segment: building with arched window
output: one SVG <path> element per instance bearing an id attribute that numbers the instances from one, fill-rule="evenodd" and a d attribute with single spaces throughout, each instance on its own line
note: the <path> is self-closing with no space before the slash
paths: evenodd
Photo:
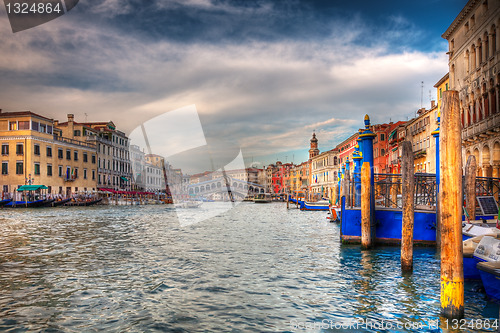
<path id="1" fill-rule="evenodd" d="M 449 41 L 449 75 L 450 89 L 457 90 L 459 94 L 461 113 L 464 167 L 467 157 L 471 154 L 475 155 L 478 167 L 478 176 L 500 177 L 500 111 L 499 106 L 500 70 L 500 41 L 499 37 L 500 15 L 500 1 L 470 0 L 442 36 Z"/>

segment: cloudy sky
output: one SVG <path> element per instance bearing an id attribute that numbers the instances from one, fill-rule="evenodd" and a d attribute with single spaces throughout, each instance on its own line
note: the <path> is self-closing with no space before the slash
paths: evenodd
<path id="1" fill-rule="evenodd" d="M 5 7 L 0 5 L 0 107 L 6 111 L 30 110 L 56 119 L 65 119 L 67 113 L 74 113 L 77 121 L 96 121 L 113 120 L 120 130 L 129 133 L 145 122 L 166 112 L 195 105 L 208 143 L 214 139 L 241 148 L 247 164 L 252 161 L 267 164 L 278 160 L 299 163 L 307 159 L 307 150 L 312 131 L 316 130 L 321 152 L 332 148 L 359 128 L 366 113 L 377 123 L 408 119 L 421 105 L 421 81 L 424 81 L 423 106 L 428 107 L 435 94 L 433 86 L 447 71 L 447 42 L 440 37 L 465 5 L 465 0 L 376 1 L 296 0 L 149 0 L 82 0 L 70 12 L 52 21 L 28 30 L 12 33 Z M 168 139 L 168 133 L 161 133 L 171 146 L 182 144 L 180 137 Z"/>

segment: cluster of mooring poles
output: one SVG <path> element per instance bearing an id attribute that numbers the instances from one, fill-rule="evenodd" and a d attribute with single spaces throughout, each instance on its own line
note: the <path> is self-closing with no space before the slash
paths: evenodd
<path id="1" fill-rule="evenodd" d="M 441 254 L 441 292 L 440 299 L 442 316 L 449 319 L 458 319 L 464 317 L 464 286 L 463 263 L 462 226 L 462 179 L 461 130 L 458 91 L 445 91 L 443 95 L 442 113 L 438 119 L 440 126 L 432 133 L 436 143 L 436 187 L 437 191 L 436 228 L 436 244 Z M 360 189 L 356 188 L 354 196 L 347 192 L 349 188 L 348 184 L 350 175 L 348 166 L 343 173 L 343 180 L 341 196 L 345 196 L 346 200 L 360 200 L 361 208 L 361 248 L 366 249 L 373 247 L 375 239 L 375 220 L 373 139 L 377 136 L 370 129 L 370 120 L 367 114 L 365 120 L 365 129 L 360 132 L 357 148 L 353 158 L 358 170 L 354 172 L 354 177 L 359 177 L 359 166 L 362 159 Z M 405 141 L 402 146 L 402 198 L 403 202 L 402 221 L 401 254 L 401 270 L 406 273 L 411 273 L 413 269 L 413 248 L 415 180 L 414 169 L 414 158 L 411 142 Z M 467 202 L 474 206 L 468 206 L 467 210 L 473 219 L 475 212 L 475 185 L 469 182 L 475 181 L 475 161 L 472 155 L 467 164 L 467 174 L 472 176 L 467 177 Z"/>

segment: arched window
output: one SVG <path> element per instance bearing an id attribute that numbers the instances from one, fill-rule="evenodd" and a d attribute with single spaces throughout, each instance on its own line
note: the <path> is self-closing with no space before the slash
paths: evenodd
<path id="1" fill-rule="evenodd" d="M 482 42 L 480 38 L 478 41 L 478 62 L 477 66 L 481 66 L 482 62 L 483 62 L 483 58 L 482 55 L 483 57 L 482 46 Z"/>
<path id="2" fill-rule="evenodd" d="M 494 55 L 495 54 L 497 50 L 496 39 L 496 27 L 497 26 L 493 25 L 491 31 L 492 29 L 491 39 L 491 43 L 492 55 Z"/>
<path id="3" fill-rule="evenodd" d="M 474 70 L 476 67 L 476 47 L 474 43 L 471 47 L 471 65 L 470 64 L 471 70 Z"/>
<path id="4" fill-rule="evenodd" d="M 485 61 L 488 61 L 489 55 L 489 39 L 488 32 L 485 32 L 484 35 L 484 47 Z"/>
<path id="5" fill-rule="evenodd" d="M 466 73 L 468 74 L 470 70 L 470 57 L 469 50 L 466 50 L 465 55 L 465 61 Z"/>
<path id="6" fill-rule="evenodd" d="M 488 92 L 487 87 L 485 82 L 484 81 L 482 88 L 483 92 L 483 96 L 484 114 L 484 118 L 487 118 L 489 115 L 489 103 Z"/>

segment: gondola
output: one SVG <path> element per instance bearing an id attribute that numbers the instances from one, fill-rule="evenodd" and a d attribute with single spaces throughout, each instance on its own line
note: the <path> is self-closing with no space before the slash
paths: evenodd
<path id="1" fill-rule="evenodd" d="M 47 207 L 55 207 L 63 205 L 71 200 L 73 198 L 69 198 L 67 199 L 57 200 L 55 199 L 51 201 L 46 203 L 44 206 Z"/>
<path id="2" fill-rule="evenodd" d="M 3 207 L 8 208 L 29 208 L 40 207 L 44 206 L 47 201 L 43 199 L 39 200 L 33 201 L 12 201 L 4 205 Z"/>
<path id="3" fill-rule="evenodd" d="M 0 207 L 5 205 L 12 201 L 12 199 L 3 199 L 5 200 L 0 200 Z"/>
<path id="4" fill-rule="evenodd" d="M 73 201 L 75 202 L 70 201 L 65 203 L 64 205 L 67 206 L 90 206 L 98 203 L 102 201 L 102 198 L 98 199 L 97 199 L 89 201 Z"/>

